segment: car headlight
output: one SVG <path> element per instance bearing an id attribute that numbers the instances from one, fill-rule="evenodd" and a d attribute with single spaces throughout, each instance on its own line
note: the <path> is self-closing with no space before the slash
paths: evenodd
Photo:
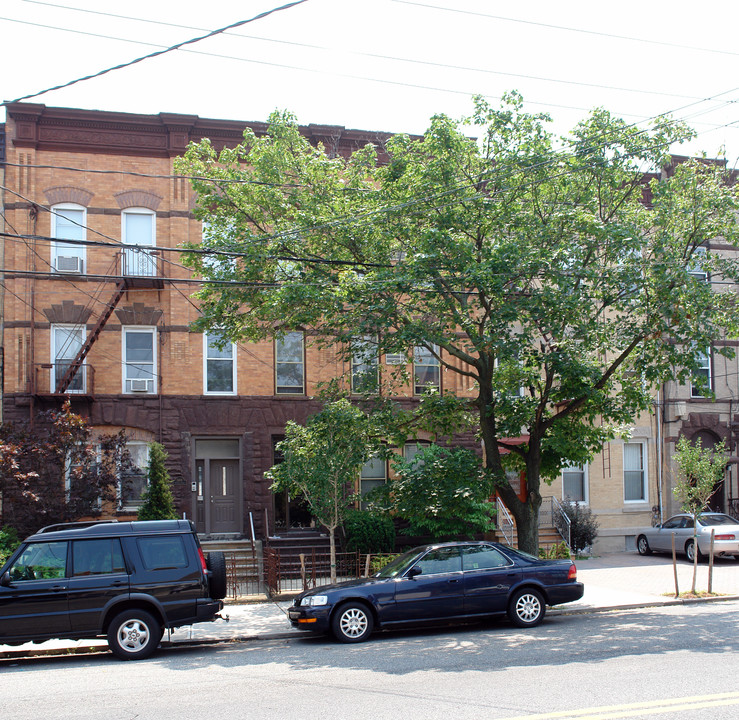
<path id="1" fill-rule="evenodd" d="M 301 601 L 301 606 L 322 606 L 328 604 L 328 596 L 324 595 L 314 595 L 305 597 Z"/>

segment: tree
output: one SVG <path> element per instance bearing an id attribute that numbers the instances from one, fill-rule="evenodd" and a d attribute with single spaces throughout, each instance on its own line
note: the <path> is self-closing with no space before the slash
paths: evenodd
<path id="1" fill-rule="evenodd" d="M 698 517 L 707 507 L 710 499 L 723 477 L 728 460 L 724 441 L 711 448 L 703 448 L 701 438 L 698 438 L 695 445 L 691 444 L 685 436 L 680 436 L 673 459 L 680 471 L 680 477 L 677 481 L 673 491 L 681 505 L 681 509 L 693 517 L 693 577 L 691 593 L 696 593 L 697 564 L 700 553 L 698 545 Z"/>
<path id="2" fill-rule="evenodd" d="M 571 552 L 576 555 L 581 551 L 592 545 L 597 536 L 599 524 L 589 507 L 581 504 L 577 501 L 567 501 L 562 504 L 562 509 L 570 523 L 559 517 L 555 521 L 560 533 L 569 532 L 569 543 Z"/>
<path id="3" fill-rule="evenodd" d="M 357 338 L 371 338 L 378 353 L 404 353 L 408 359 L 418 347 L 435 356 L 445 372 L 463 376 L 476 391 L 470 402 L 482 440 L 485 464 L 516 521 L 520 546 L 533 554 L 539 549 L 537 521 L 543 483 L 557 477 L 564 463 L 583 464 L 650 406 L 654 388 L 667 377 L 688 381 L 706 348 L 717 338 L 736 336 L 738 320 L 732 292 L 718 292 L 694 272 L 702 268 L 723 284 L 738 277 L 736 262 L 703 249 L 718 236 L 728 245 L 737 244 L 736 191 L 722 165 L 696 161 L 672 165 L 668 149 L 693 134 L 684 124 L 660 117 L 649 130 L 639 129 L 598 108 L 559 141 L 545 130 L 546 116 L 524 113 L 520 96 L 511 93 L 497 110 L 477 98 L 473 117 L 459 123 L 439 114 L 421 139 L 398 135 L 383 144 L 388 162 L 378 163 L 378 148 L 367 145 L 345 160 L 310 145 L 289 113 L 274 113 L 264 137 L 246 131 L 242 145 L 217 153 L 207 140 L 190 147 L 178 171 L 200 178 L 193 182 L 209 232 L 186 261 L 209 282 L 199 293 L 203 328 L 218 328 L 232 339 L 265 340 L 300 326 L 318 344 L 332 345 L 347 359 Z M 525 470 L 527 494 L 521 499 L 504 474 L 508 466 Z M 384 373 L 385 393 L 392 378 Z"/>
<path id="4" fill-rule="evenodd" d="M 24 537 L 45 525 L 73 521 L 98 515 L 117 500 L 119 478 L 122 472 L 131 467 L 130 457 L 126 449 L 126 435 L 122 432 L 94 437 L 84 418 L 72 412 L 68 401 L 60 411 L 40 413 L 32 429 L 3 423 L 0 427 L 0 495 L 2 499 L 2 523 L 12 526 Z"/>
<path id="5" fill-rule="evenodd" d="M 147 487 L 142 496 L 142 503 L 137 516 L 139 520 L 177 519 L 178 515 L 175 509 L 174 500 L 171 489 L 171 481 L 165 465 L 167 454 L 163 446 L 153 441 L 149 446 L 149 461 L 147 469 Z"/>
<path id="6" fill-rule="evenodd" d="M 329 402 L 303 426 L 291 421 L 286 426 L 284 440 L 277 445 L 284 459 L 267 474 L 273 480 L 272 491 L 285 490 L 295 497 L 304 497 L 314 518 L 329 530 L 330 548 L 331 582 L 336 582 L 336 552 L 335 531 L 344 521 L 358 496 L 355 488 L 362 466 L 379 449 L 378 436 L 368 415 L 344 398 Z"/>
<path id="7" fill-rule="evenodd" d="M 399 457 L 393 462 L 396 475 L 378 493 L 378 502 L 401 518 L 409 522 L 406 532 L 411 535 L 430 535 L 435 539 L 473 535 L 491 529 L 494 525 L 495 506 L 490 502 L 494 487 L 475 453 L 465 448 L 449 448 L 431 445 L 420 451 L 411 461 Z"/>

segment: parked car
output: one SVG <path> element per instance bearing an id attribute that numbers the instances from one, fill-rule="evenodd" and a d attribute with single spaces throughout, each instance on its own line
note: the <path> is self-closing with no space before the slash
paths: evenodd
<path id="1" fill-rule="evenodd" d="M 571 602 L 583 597 L 583 585 L 576 580 L 576 566 L 569 560 L 542 560 L 500 544 L 491 542 L 456 542 L 417 547 L 401 555 L 373 576 L 312 589 L 299 595 L 288 613 L 293 627 L 321 633 L 330 632 L 340 641 L 351 643 L 367 640 L 374 628 L 391 628 L 405 624 L 428 623 L 479 618 L 507 613 L 510 620 L 519 627 L 533 627 L 542 621 L 547 606 Z"/>
<path id="2" fill-rule="evenodd" d="M 636 542 L 638 552 L 644 556 L 655 552 L 672 552 L 672 537 L 674 533 L 676 551 L 687 556 L 690 561 L 694 561 L 694 522 L 691 514 L 682 513 L 673 516 L 660 525 L 639 531 Z M 704 559 L 710 552 L 711 531 L 714 530 L 714 555 L 739 557 L 739 521 L 723 513 L 707 512 L 698 515 L 698 560 Z"/>
<path id="3" fill-rule="evenodd" d="M 217 618 L 226 593 L 226 567 L 223 553 L 209 553 L 207 560 L 200 546 L 193 523 L 185 520 L 80 523 L 50 526 L 25 540 L 0 570 L 0 644 L 16 645 L 58 638 L 73 639 L 106 637 L 113 655 L 126 660 L 146 658 L 155 651 L 165 630 Z"/>

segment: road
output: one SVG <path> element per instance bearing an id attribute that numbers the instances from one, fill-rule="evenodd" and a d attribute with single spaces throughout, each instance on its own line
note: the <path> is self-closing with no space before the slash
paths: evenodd
<path id="1" fill-rule="evenodd" d="M 0 691 L 4 720 L 33 719 L 179 720 L 184 718 L 271 720 L 288 718 L 430 720 L 603 720 L 616 718 L 698 720 L 733 720 L 739 716 L 739 641 L 736 628 L 739 601 L 675 607 L 551 617 L 535 630 L 516 630 L 504 621 L 472 626 L 382 634 L 362 645 L 346 646 L 318 637 L 162 650 L 150 660 L 124 663 L 105 655 L 0 661 Z"/>

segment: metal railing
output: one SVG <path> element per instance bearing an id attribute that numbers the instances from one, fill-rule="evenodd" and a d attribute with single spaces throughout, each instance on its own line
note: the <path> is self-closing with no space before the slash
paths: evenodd
<path id="1" fill-rule="evenodd" d="M 510 546 L 513 545 L 513 537 L 515 526 L 514 521 L 507 508 L 500 498 L 496 498 L 497 522 L 497 526 L 505 539 L 506 544 Z"/>
<path id="2" fill-rule="evenodd" d="M 571 521 L 564 508 L 557 498 L 553 496 L 551 498 L 551 510 L 552 524 L 566 543 L 568 548 L 572 548 L 572 532 Z"/>

